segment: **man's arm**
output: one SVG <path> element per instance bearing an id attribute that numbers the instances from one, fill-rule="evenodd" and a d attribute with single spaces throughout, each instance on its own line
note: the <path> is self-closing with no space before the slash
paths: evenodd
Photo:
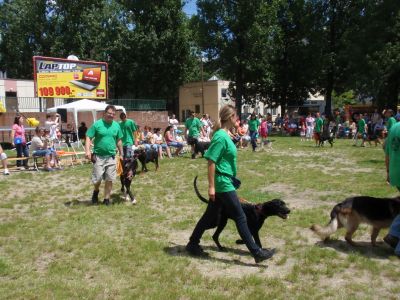
<path id="1" fill-rule="evenodd" d="M 91 144 L 91 138 L 87 136 L 86 135 L 85 146 L 85 155 L 87 159 L 91 160 L 91 154 L 90 150 Z"/>
<path id="2" fill-rule="evenodd" d="M 121 158 L 123 157 L 123 149 L 122 140 L 120 139 L 118 139 L 117 144 L 118 151 Z"/>

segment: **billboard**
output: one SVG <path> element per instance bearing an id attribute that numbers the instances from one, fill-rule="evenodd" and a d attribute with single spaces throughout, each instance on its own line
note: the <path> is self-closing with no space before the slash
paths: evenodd
<path id="1" fill-rule="evenodd" d="M 101 62 L 74 60 L 47 57 L 35 56 L 33 58 L 34 73 L 35 93 L 36 97 L 55 98 L 77 98 L 100 99 L 106 99 L 108 96 L 108 67 L 107 63 Z"/>

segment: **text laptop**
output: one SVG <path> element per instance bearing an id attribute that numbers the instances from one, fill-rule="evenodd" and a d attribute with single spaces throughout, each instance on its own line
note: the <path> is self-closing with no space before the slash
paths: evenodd
<path id="1" fill-rule="evenodd" d="M 88 68 L 83 70 L 82 80 L 75 80 L 69 81 L 73 84 L 87 90 L 91 91 L 97 87 L 100 83 L 101 73 L 101 68 Z"/>

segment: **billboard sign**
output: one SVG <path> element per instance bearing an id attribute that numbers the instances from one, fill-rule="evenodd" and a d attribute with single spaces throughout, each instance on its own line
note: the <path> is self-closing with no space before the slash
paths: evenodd
<path id="1" fill-rule="evenodd" d="M 55 98 L 77 98 L 100 99 L 106 99 L 108 96 L 108 63 L 100 62 L 73 60 L 37 56 L 33 56 L 34 73 L 35 93 L 36 97 Z"/>

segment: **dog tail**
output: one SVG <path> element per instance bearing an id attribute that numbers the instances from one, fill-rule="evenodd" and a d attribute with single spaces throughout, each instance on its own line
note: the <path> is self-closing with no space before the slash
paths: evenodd
<path id="1" fill-rule="evenodd" d="M 341 209 L 341 204 L 337 204 L 332 210 L 330 214 L 331 218 L 328 224 L 324 227 L 320 226 L 321 225 L 314 224 L 309 228 L 315 233 L 323 240 L 325 240 L 329 238 L 333 233 L 337 231 L 339 222 L 338 219 L 338 214 L 340 213 Z"/>
<path id="2" fill-rule="evenodd" d="M 197 180 L 198 176 L 196 176 L 194 180 L 194 184 L 193 182 L 195 193 L 196 191 L 196 194 L 200 200 L 208 204 L 209 201 L 201 195 L 197 187 Z"/>

